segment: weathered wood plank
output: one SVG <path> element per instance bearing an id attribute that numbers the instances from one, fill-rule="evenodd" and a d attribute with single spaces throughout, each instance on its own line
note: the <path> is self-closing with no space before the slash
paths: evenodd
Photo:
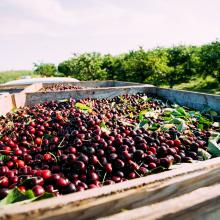
<path id="1" fill-rule="evenodd" d="M 42 84 L 32 84 L 34 85 L 26 86 L 22 85 L 16 86 L 0 86 L 0 91 L 3 91 L 11 93 L 12 94 L 4 94 L 0 95 L 0 114 L 4 115 L 8 112 L 9 112 L 14 108 L 22 107 L 26 105 L 26 92 L 33 92 L 38 91 L 41 87 L 42 89 Z"/>
<path id="2" fill-rule="evenodd" d="M 190 193 L 168 200 L 148 206 L 144 206 L 140 208 L 122 212 L 108 217 L 100 218 L 98 219 L 103 220 L 125 220 L 123 219 L 130 220 L 139 219 L 139 220 L 143 219 L 154 220 L 152 219 L 168 220 L 166 219 L 173 220 L 177 219 L 180 220 L 193 220 L 197 219 L 202 220 L 215 220 L 220 219 L 220 184 L 216 184 L 208 187 L 203 187 L 193 191 Z"/>
<path id="3" fill-rule="evenodd" d="M 73 90 L 63 91 L 43 92 L 29 93 L 27 95 L 27 105 L 33 105 L 42 102 L 52 100 L 56 100 L 73 98 L 77 99 L 86 98 L 113 98 L 114 96 L 126 94 L 134 94 L 140 92 L 156 95 L 163 98 L 167 99 L 175 103 L 189 107 L 199 110 L 202 110 L 203 108 L 208 106 L 219 113 L 220 113 L 220 95 L 213 95 L 195 92 L 175 90 L 171 89 L 167 89 L 155 87 L 153 85 L 132 83 L 127 82 L 109 81 L 85 81 L 83 82 L 76 82 L 71 84 L 80 86 L 89 87 L 88 89 Z M 43 86 L 50 85 L 48 84 L 44 84 Z"/>
<path id="4" fill-rule="evenodd" d="M 203 108 L 208 106 L 220 114 L 220 95 L 214 95 L 210 94 L 202 93 L 187 91 L 170 89 L 158 88 L 156 88 L 155 91 L 157 96 L 165 98 L 171 101 L 180 105 L 186 106 L 192 108 L 199 110 L 202 110 Z"/>
<path id="5" fill-rule="evenodd" d="M 26 105 L 27 100 L 26 93 L 31 92 L 35 92 L 39 91 L 42 87 L 43 86 L 42 83 L 36 83 L 31 85 L 24 88 L 25 89 L 21 91 L 21 92 L 13 94 L 16 106 L 16 108 L 27 106 Z"/>
<path id="6" fill-rule="evenodd" d="M 10 94 L 4 94 L 0 95 L 0 115 L 4 115 L 8 112 L 12 110 L 15 106 L 13 105 L 15 104 L 12 99 L 12 95 Z"/>
<path id="7" fill-rule="evenodd" d="M 66 91 L 44 92 L 28 93 L 26 94 L 27 106 L 31 106 L 35 104 L 53 100 L 60 100 L 74 98 L 74 99 L 93 98 L 100 98 L 98 99 L 105 98 L 112 98 L 119 95 L 128 94 L 135 94 L 139 92 L 148 93 L 152 93 L 151 90 L 153 90 L 155 86 L 145 85 L 137 86 L 128 86 L 112 87 L 100 88 L 90 89 L 86 89 L 70 90 Z"/>
<path id="8" fill-rule="evenodd" d="M 220 178 L 220 158 L 216 158 L 208 161 L 184 165 L 180 168 L 157 174 L 120 183 L 114 185 L 106 186 L 98 189 L 94 189 L 67 195 L 61 197 L 48 199 L 30 204 L 18 205 L 17 204 L 6 206 L 0 208 L 0 219 L 13 219 L 16 215 L 16 219 L 24 219 L 28 217 L 46 219 L 61 219 L 59 218 L 71 219 L 75 218 L 82 219 L 92 218 L 114 213 L 120 211 L 122 207 L 133 208 L 152 203 L 176 196 L 191 191 L 200 187 L 209 185 L 217 182 Z"/>
<path id="9" fill-rule="evenodd" d="M 87 81 L 71 82 L 65 82 L 61 84 L 66 84 L 79 86 L 86 87 L 94 88 L 101 87 L 110 87 L 127 86 L 142 85 L 144 85 L 140 83 L 128 82 L 123 81 L 109 80 L 101 81 L 96 80 L 92 81 Z M 43 87 L 45 87 L 53 85 L 55 83 L 43 83 Z"/>

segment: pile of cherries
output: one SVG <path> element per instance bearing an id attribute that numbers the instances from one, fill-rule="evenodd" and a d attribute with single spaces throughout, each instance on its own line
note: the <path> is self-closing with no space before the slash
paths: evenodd
<path id="1" fill-rule="evenodd" d="M 52 84 L 54 85 L 47 86 L 41 89 L 40 91 L 43 92 L 47 92 L 58 91 L 73 90 L 83 89 L 86 87 L 77 86 L 69 84 Z"/>
<path id="2" fill-rule="evenodd" d="M 9 189 L 16 187 L 21 191 L 32 189 L 36 197 L 42 195 L 46 192 L 52 193 L 56 196 L 117 183 L 147 175 L 157 168 L 162 167 L 167 169 L 174 163 L 188 162 L 201 159 L 197 152 L 199 148 L 207 149 L 207 144 L 210 133 L 209 129 L 201 131 L 197 127 L 198 123 L 194 120 L 187 131 L 179 132 L 174 126 L 165 131 L 159 130 L 152 130 L 139 126 L 139 113 L 144 109 L 149 108 L 153 111 L 167 107 L 162 101 L 154 98 L 148 101 L 141 99 L 144 94 L 118 96 L 110 100 L 105 99 L 97 100 L 86 99 L 77 101 L 83 105 L 90 106 L 90 111 L 76 108 L 76 101 L 72 99 L 64 102 L 53 101 L 19 109 L 15 112 L 0 117 L 0 200 L 8 194 Z M 149 123 L 163 124 L 163 113 L 156 118 L 148 116 Z"/>

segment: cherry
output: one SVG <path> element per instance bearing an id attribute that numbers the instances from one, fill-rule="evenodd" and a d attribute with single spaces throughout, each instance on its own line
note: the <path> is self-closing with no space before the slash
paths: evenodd
<path id="1" fill-rule="evenodd" d="M 9 181 L 7 177 L 6 176 L 2 176 L 1 178 L 0 176 L 0 186 L 4 188 L 7 188 L 9 184 Z"/>
<path id="2" fill-rule="evenodd" d="M 155 169 L 157 167 L 156 163 L 151 162 L 150 164 L 149 162 L 149 168 L 151 169 Z"/>
<path id="3" fill-rule="evenodd" d="M 75 162 L 74 162 L 73 166 L 76 170 L 80 171 L 84 171 L 86 168 L 85 163 L 81 161 L 77 161 Z"/>
<path id="4" fill-rule="evenodd" d="M 44 194 L 45 192 L 44 188 L 40 185 L 37 185 L 33 187 L 32 190 L 35 196 L 40 196 Z"/>
<path id="5" fill-rule="evenodd" d="M 21 168 L 25 166 L 25 162 L 22 160 L 17 160 L 16 165 L 17 163 L 17 166 Z"/>
<path id="6" fill-rule="evenodd" d="M 174 141 L 174 146 L 176 147 L 180 147 L 181 143 L 181 141 L 177 139 L 175 140 Z"/>
<path id="7" fill-rule="evenodd" d="M 42 144 L 42 139 L 38 137 L 38 138 L 35 139 L 35 144 L 40 145 Z"/>
<path id="8" fill-rule="evenodd" d="M 65 188 L 65 193 L 69 193 L 76 192 L 77 191 L 76 186 L 72 183 L 68 184 Z M 82 186 L 81 185 L 81 187 L 82 187 Z"/>
<path id="9" fill-rule="evenodd" d="M 42 177 L 38 176 L 36 177 L 34 177 L 30 179 L 30 184 L 33 186 L 38 185 L 43 186 L 44 182 L 44 179 Z"/>
<path id="10" fill-rule="evenodd" d="M 137 178 L 136 177 L 136 173 L 134 172 L 132 172 L 128 174 L 128 178 L 131 179 Z"/>
<path id="11" fill-rule="evenodd" d="M 43 179 L 47 179 L 51 177 L 51 175 L 52 175 L 50 170 L 42 170 L 41 173 L 41 175 Z"/>
<path id="12" fill-rule="evenodd" d="M 24 193 L 26 190 L 25 186 L 20 185 L 19 187 L 18 185 L 18 189 L 22 192 Z"/>
<path id="13" fill-rule="evenodd" d="M 11 152 L 11 148 L 8 146 L 4 146 L 3 145 L 2 150 L 5 155 L 9 155 Z"/>
<path id="14" fill-rule="evenodd" d="M 9 177 L 9 182 L 12 184 L 16 184 L 18 181 L 18 177 L 16 176 L 11 176 L 13 177 Z"/>
<path id="15" fill-rule="evenodd" d="M 8 188 L 0 188 L 0 200 L 5 198 L 7 196 L 9 191 Z"/>
<path id="16" fill-rule="evenodd" d="M 14 163 L 12 161 L 8 161 L 7 164 L 8 168 L 12 168 L 14 165 Z"/>
<path id="17" fill-rule="evenodd" d="M 144 94 L 137 94 L 135 95 L 125 95 L 111 99 L 99 99 L 93 100 L 89 98 L 85 99 L 64 101 L 60 102 L 56 101 L 47 102 L 30 107 L 21 108 L 17 112 L 8 114 L 1 118 L 2 133 L 0 139 L 0 154 L 4 155 L 2 160 L 0 160 L 0 194 L 17 186 L 22 187 L 26 190 L 36 188 L 36 195 L 40 195 L 45 191 L 50 192 L 57 196 L 63 194 L 85 190 L 89 188 L 96 188 L 102 185 L 113 184 L 146 175 L 153 169 L 161 166 L 167 169 L 174 163 L 186 162 L 190 162 L 194 159 L 202 159 L 198 154 L 199 147 L 207 150 L 208 139 L 211 134 L 207 128 L 202 131 L 198 130 L 198 119 L 189 126 L 189 133 L 181 132 L 177 131 L 176 126 L 167 130 L 160 129 L 153 131 L 144 127 L 136 129 L 139 122 L 139 113 L 143 110 L 148 109 L 152 111 L 159 109 L 163 110 L 165 106 L 159 101 L 154 99 L 145 101 L 142 98 Z M 149 125 L 156 123 L 160 126 L 164 123 L 164 118 L 163 111 L 158 113 L 158 118 L 148 117 Z M 87 106 L 91 105 L 92 111 L 85 112 L 75 106 L 77 101 Z M 8 122 L 13 122 L 14 127 L 7 127 Z M 170 103 L 166 103 L 166 107 L 170 108 Z M 57 87 L 63 89 L 68 88 L 65 86 Z M 102 129 L 104 124 L 107 129 Z"/>
<path id="18" fill-rule="evenodd" d="M 99 175 L 96 173 L 92 171 L 91 171 L 88 176 L 88 179 L 92 181 L 96 181 L 99 180 Z"/>
<path id="19" fill-rule="evenodd" d="M 43 155 L 43 159 L 46 161 L 50 161 L 52 157 L 52 155 L 48 153 L 47 153 Z"/>
<path id="20" fill-rule="evenodd" d="M 68 180 L 61 177 L 56 181 L 56 185 L 59 187 L 66 187 L 68 185 L 69 181 Z"/>
<path id="21" fill-rule="evenodd" d="M 54 192 L 54 186 L 52 185 L 47 185 L 45 189 L 46 189 L 47 192 L 52 193 Z"/>

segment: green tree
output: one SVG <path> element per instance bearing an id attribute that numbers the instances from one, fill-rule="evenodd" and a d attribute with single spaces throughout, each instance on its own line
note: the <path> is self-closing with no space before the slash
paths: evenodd
<path id="1" fill-rule="evenodd" d="M 74 55 L 71 59 L 63 62 L 58 65 L 58 71 L 65 74 L 66 76 L 70 76 L 76 78 L 80 80 L 95 80 L 100 79 L 98 80 L 103 80 L 107 79 L 107 74 L 106 70 L 101 68 L 102 64 L 102 58 L 101 54 L 97 53 L 85 53 L 80 55 L 74 54 Z"/>
<path id="2" fill-rule="evenodd" d="M 107 54 L 102 57 L 101 69 L 106 71 L 107 75 L 107 79 L 110 80 L 114 80 L 116 77 L 115 73 L 116 73 L 118 68 L 117 63 L 117 58 L 111 55 L 112 54 Z"/>
<path id="3" fill-rule="evenodd" d="M 34 67 L 34 73 L 38 74 L 39 75 L 46 76 L 48 77 L 56 75 L 57 71 L 56 66 L 54 64 L 48 63 L 44 63 L 36 64 L 35 62 Z"/>
<path id="4" fill-rule="evenodd" d="M 178 46 L 175 47 L 167 49 L 169 55 L 169 59 L 168 66 L 172 67 L 171 68 L 171 70 L 169 73 L 166 77 L 167 78 L 167 82 L 171 88 L 176 84 L 183 82 L 185 82 L 191 78 L 192 76 L 196 74 L 196 70 L 198 62 L 199 62 L 196 47 Z"/>
<path id="5" fill-rule="evenodd" d="M 209 44 L 204 45 L 201 47 L 200 56 L 201 62 L 200 69 L 201 73 L 205 76 L 210 75 L 217 79 L 220 84 L 220 42 L 218 41 L 216 41 Z"/>

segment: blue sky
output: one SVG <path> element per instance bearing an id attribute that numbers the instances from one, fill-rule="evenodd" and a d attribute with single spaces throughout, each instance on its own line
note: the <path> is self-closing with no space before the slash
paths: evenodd
<path id="1" fill-rule="evenodd" d="M 142 46 L 146 49 L 153 48 L 159 46 L 170 46 L 180 44 L 201 44 L 215 40 L 220 37 L 220 15 L 219 11 L 220 5 L 220 0 L 109 0 L 0 0 L 0 70 L 23 69 L 33 69 L 33 62 L 49 62 L 58 63 L 63 60 L 68 58 L 74 53 L 78 53 L 95 51 L 106 53 L 119 54 Z"/>

